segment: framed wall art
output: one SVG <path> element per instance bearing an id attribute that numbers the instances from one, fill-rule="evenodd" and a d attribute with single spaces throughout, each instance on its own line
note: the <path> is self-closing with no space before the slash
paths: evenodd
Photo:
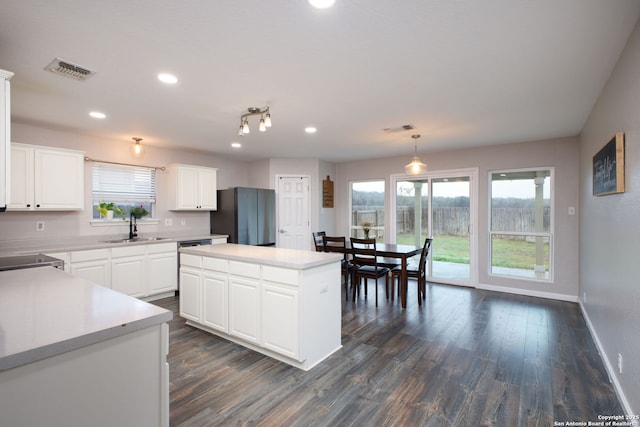
<path id="1" fill-rule="evenodd" d="M 593 158 L 593 196 L 600 196 L 625 192 L 624 179 L 624 133 L 618 132 Z"/>

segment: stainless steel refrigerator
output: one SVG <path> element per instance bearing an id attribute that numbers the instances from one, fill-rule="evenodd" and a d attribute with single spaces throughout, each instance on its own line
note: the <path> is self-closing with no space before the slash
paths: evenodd
<path id="1" fill-rule="evenodd" d="M 212 234 L 229 234 L 228 242 L 233 243 L 264 246 L 275 246 L 275 191 L 270 189 L 264 189 L 240 187 L 217 191 L 217 210 L 210 213 L 210 230 Z"/>

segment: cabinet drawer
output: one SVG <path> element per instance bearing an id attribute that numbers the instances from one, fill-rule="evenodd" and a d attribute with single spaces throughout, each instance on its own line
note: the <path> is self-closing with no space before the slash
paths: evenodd
<path id="1" fill-rule="evenodd" d="M 180 265 L 190 266 L 192 267 L 201 268 L 201 262 L 202 258 L 203 257 L 189 254 L 180 254 Z"/>
<path id="2" fill-rule="evenodd" d="M 72 263 L 77 262 L 95 260 L 104 259 L 108 259 L 110 256 L 111 249 L 97 249 L 80 251 L 70 252 L 70 258 Z"/>
<path id="3" fill-rule="evenodd" d="M 228 272 L 228 261 L 223 259 L 206 257 L 203 257 L 202 262 L 202 268 L 204 269 L 222 272 Z"/>
<path id="4" fill-rule="evenodd" d="M 175 242 L 171 242 L 167 243 L 151 244 L 147 245 L 147 253 L 151 254 L 152 253 L 172 252 L 176 252 L 177 250 L 177 243 Z"/>
<path id="5" fill-rule="evenodd" d="M 229 272 L 235 275 L 254 278 L 260 278 L 260 265 L 236 261 L 229 261 Z"/>
<path id="6" fill-rule="evenodd" d="M 146 249 L 144 245 L 134 245 L 136 246 L 131 246 L 115 247 L 111 249 L 111 253 L 112 257 L 124 257 L 140 255 L 145 255 Z"/>
<path id="7" fill-rule="evenodd" d="M 293 285 L 299 285 L 299 280 L 298 271 L 296 270 L 277 267 L 269 266 L 263 266 L 262 275 L 263 280 L 282 283 Z"/>

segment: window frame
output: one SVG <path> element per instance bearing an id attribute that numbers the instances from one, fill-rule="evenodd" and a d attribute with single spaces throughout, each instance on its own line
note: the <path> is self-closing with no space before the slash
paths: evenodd
<path id="1" fill-rule="evenodd" d="M 555 204 L 555 168 L 552 166 L 543 166 L 539 167 L 488 170 L 488 187 L 487 191 L 488 197 L 487 251 L 488 255 L 487 260 L 487 271 L 489 276 L 500 277 L 518 280 L 522 280 L 549 283 L 554 283 L 554 248 L 555 226 L 554 214 Z M 549 231 L 538 232 L 495 230 L 493 228 L 493 175 L 503 173 L 507 174 L 512 173 L 534 172 L 538 171 L 549 171 Z M 547 277 L 538 277 L 533 269 L 534 276 L 524 275 L 518 275 L 495 272 L 493 270 L 493 237 L 497 235 L 520 236 L 535 238 L 541 237 L 548 239 L 548 263 L 549 269 Z"/>
<path id="2" fill-rule="evenodd" d="M 348 196 L 349 200 L 348 219 L 348 236 L 351 237 L 353 230 L 357 230 L 363 228 L 353 223 L 353 188 L 354 184 L 369 183 L 382 183 L 383 197 L 383 214 L 386 218 L 387 194 L 387 181 L 383 178 L 372 178 L 374 179 L 353 180 L 348 182 Z M 382 228 L 382 236 L 383 240 L 387 230 L 387 220 L 385 217 L 385 223 Z M 379 238 L 378 233 L 376 233 L 376 238 Z"/>
<path id="3" fill-rule="evenodd" d="M 157 213 L 157 168 L 152 167 L 106 162 L 95 161 L 91 167 L 91 197 L 90 208 L 91 214 L 90 224 L 93 226 L 115 226 L 129 223 L 130 217 L 127 215 L 109 220 L 95 217 L 96 207 L 100 202 L 129 203 L 146 203 L 150 204 L 149 215 L 137 220 L 138 223 L 143 222 L 149 224 L 156 224 L 160 222 L 156 217 Z M 121 169 L 130 169 L 132 174 L 137 170 L 144 171 L 149 171 L 152 178 L 150 181 L 153 192 L 152 198 L 148 193 L 138 199 L 135 197 L 110 197 L 96 196 L 95 180 L 96 168 L 103 168 L 107 171 Z"/>

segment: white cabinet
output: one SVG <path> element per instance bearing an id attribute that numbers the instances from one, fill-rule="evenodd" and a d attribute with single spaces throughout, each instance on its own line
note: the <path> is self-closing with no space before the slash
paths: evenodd
<path id="1" fill-rule="evenodd" d="M 300 354 L 299 331 L 299 307 L 298 290 L 275 284 L 268 284 L 264 283 L 262 289 L 262 341 L 264 347 L 295 359 L 298 359 Z"/>
<path id="2" fill-rule="evenodd" d="M 167 174 L 168 210 L 217 210 L 217 169 L 187 165 L 169 165 L 167 168 Z"/>
<path id="3" fill-rule="evenodd" d="M 193 321 L 200 322 L 201 316 L 201 283 L 202 279 L 201 261 L 201 257 L 185 254 L 181 254 L 180 277 L 180 313 L 182 317 Z"/>
<path id="4" fill-rule="evenodd" d="M 95 249 L 91 250 L 87 250 L 70 252 L 70 270 L 72 274 L 85 278 L 97 284 L 107 287 L 111 287 L 111 279 L 110 274 L 111 270 L 110 259 L 110 249 Z"/>
<path id="5" fill-rule="evenodd" d="M 11 177 L 9 210 L 38 210 L 42 211 L 53 210 L 82 210 L 84 198 L 84 154 L 78 151 L 11 143 Z"/>
<path id="6" fill-rule="evenodd" d="M 136 297 L 144 297 L 147 293 L 146 260 L 146 249 L 143 245 L 126 247 L 111 248 L 111 288 L 119 292 Z"/>
<path id="7" fill-rule="evenodd" d="M 340 259 L 336 258 L 328 263 L 297 269 L 239 260 L 235 257 L 214 256 L 208 248 L 205 255 L 196 255 L 197 249 L 190 253 L 181 253 L 180 280 L 180 315 L 186 319 L 188 324 L 225 338 L 307 371 L 341 347 Z"/>
<path id="8" fill-rule="evenodd" d="M 147 284 L 148 282 L 147 295 L 153 295 L 177 290 L 177 271 L 178 261 L 176 243 L 164 243 L 162 244 L 147 245 Z"/>
<path id="9" fill-rule="evenodd" d="M 228 312 L 229 301 L 228 280 L 228 261 L 211 258 L 202 258 L 202 275 L 201 279 L 202 289 L 202 323 L 207 326 L 220 331 L 227 333 L 229 332 Z"/>
<path id="10" fill-rule="evenodd" d="M 46 253 L 48 255 L 65 260 L 65 271 L 82 277 L 101 285 L 135 297 L 152 297 L 177 290 L 177 245 L 174 241 L 165 243 L 139 244 L 99 249 L 82 250 L 63 253 Z"/>
<path id="11" fill-rule="evenodd" d="M 7 202 L 8 192 L 10 188 L 10 178 L 9 174 L 10 164 L 10 143 L 11 139 L 10 132 L 11 124 L 10 83 L 9 81 L 14 74 L 5 70 L 0 70 L 0 209 L 5 209 Z"/>

